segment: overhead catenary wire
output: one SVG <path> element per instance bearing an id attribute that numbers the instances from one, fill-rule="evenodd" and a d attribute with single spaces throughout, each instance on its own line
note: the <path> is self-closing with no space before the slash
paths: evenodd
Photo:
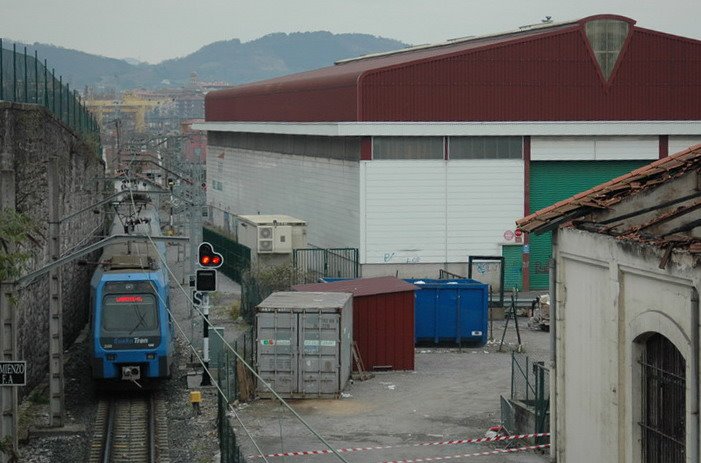
<path id="1" fill-rule="evenodd" d="M 345 463 L 349 463 L 328 441 L 315 430 L 272 388 L 238 352 L 224 339 L 223 335 L 216 330 L 212 330 L 221 340 L 224 346 L 230 350 L 235 356 L 273 395 L 278 401 L 294 415 L 296 419 L 300 422 L 316 437 L 341 461 Z M 168 264 L 166 257 L 157 252 L 162 264 L 171 276 L 180 290 L 188 301 L 189 297 L 186 291 L 178 281 L 177 277 Z M 176 325 L 190 345 L 204 369 L 204 362 L 196 351 L 180 326 L 176 322 Z M 190 301 L 191 305 L 202 318 L 204 323 L 208 324 L 211 329 L 215 326 L 204 317 L 204 313 L 194 304 Z M 223 396 L 231 410 L 243 426 L 242 422 L 217 383 L 216 387 Z M 133 196 L 133 190 L 129 187 L 129 196 L 133 207 L 136 208 Z M 147 237 L 154 248 L 158 251 L 158 248 L 149 233 Z M 251 435 L 247 433 L 261 455 L 262 453 L 257 444 Z M 168 308 L 168 310 L 173 320 L 175 318 Z M 125 178 L 129 178 L 125 173 Z"/>
<path id="2" fill-rule="evenodd" d="M 156 290 L 156 294 L 159 300 L 166 308 L 173 322 L 187 342 L 188 346 L 192 351 L 202 365 L 203 369 L 211 376 L 209 369 L 205 365 L 203 360 L 200 356 L 193 344 L 192 340 L 188 339 L 184 331 L 178 322 L 174 314 L 167 305 L 160 294 Z M 231 404 L 228 398 L 216 381 L 215 386 L 218 392 L 225 401 L 228 409 L 232 412 L 258 452 L 263 453 L 260 447 L 247 428 L 236 411 Z M 157 247 L 151 238 L 150 233 L 146 233 L 157 254 L 164 263 L 164 265 L 168 270 L 172 274 L 166 263 L 164 256 L 162 256 Z M 132 207 L 136 210 L 136 206 L 134 201 L 132 189 L 129 189 L 129 196 Z M 136 246 L 137 253 L 140 260 L 142 259 L 140 248 Z M 264 456 L 264 461 L 268 463 L 268 461 Z M 158 209 L 155 214 L 159 214 Z M 176 284 L 179 285 L 176 279 Z"/>

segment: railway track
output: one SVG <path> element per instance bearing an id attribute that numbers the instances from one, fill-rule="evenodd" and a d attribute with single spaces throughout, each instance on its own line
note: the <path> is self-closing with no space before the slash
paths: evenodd
<path id="1" fill-rule="evenodd" d="M 122 395 L 101 399 L 98 404 L 88 461 L 90 463 L 169 463 L 167 445 L 167 424 L 165 410 L 165 405 L 155 393 L 145 395 Z"/>

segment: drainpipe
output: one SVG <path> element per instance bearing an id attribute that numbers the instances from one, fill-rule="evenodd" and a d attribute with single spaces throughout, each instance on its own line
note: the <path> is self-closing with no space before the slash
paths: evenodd
<path id="1" fill-rule="evenodd" d="M 557 417 L 557 381 L 556 358 L 557 302 L 556 292 L 557 284 L 557 268 L 556 264 L 558 237 L 558 228 L 552 231 L 552 256 L 549 263 L 549 285 L 550 307 L 550 328 L 549 332 L 550 350 L 550 444 L 550 458 L 551 462 L 555 462 L 557 453 L 556 445 Z"/>
<path id="2" fill-rule="evenodd" d="M 693 440 L 689 453 L 690 461 L 699 461 L 699 357 L 699 349 L 700 345 L 699 336 L 699 294 L 697 288 L 692 288 L 692 298 L 691 302 L 692 318 L 692 326 L 696 328 L 695 333 L 693 333 L 691 361 L 691 382 L 690 387 L 691 393 L 690 404 L 692 419 L 689 425 L 689 434 Z"/>

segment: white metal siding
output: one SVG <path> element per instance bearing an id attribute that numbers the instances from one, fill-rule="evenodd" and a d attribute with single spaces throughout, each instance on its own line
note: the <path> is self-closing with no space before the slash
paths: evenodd
<path id="1" fill-rule="evenodd" d="M 618 160 L 655 159 L 659 158 L 659 137 L 603 137 L 531 137 L 531 157 L 532 161 L 555 160 L 561 161 L 565 160 Z"/>
<path id="2" fill-rule="evenodd" d="M 447 262 L 465 262 L 468 255 L 501 255 L 500 244 L 505 242 L 504 231 L 515 229 L 515 220 L 523 215 L 524 169 L 523 160 L 466 160 L 448 162 L 447 204 L 448 220 L 447 240 L 448 244 Z"/>
<path id="3" fill-rule="evenodd" d="M 239 150 L 228 148 L 210 147 L 210 159 L 215 159 L 223 153 L 223 172 L 217 172 L 216 163 L 208 163 L 207 172 L 209 186 L 216 180 L 223 184 L 223 192 L 208 188 L 208 203 L 216 209 L 223 209 L 239 215 L 252 214 L 287 214 L 308 222 L 308 243 L 323 247 L 359 247 L 359 190 L 358 163 L 338 160 Z"/>
<path id="4" fill-rule="evenodd" d="M 379 161 L 361 162 L 361 264 L 386 263 L 390 264 L 467 262 L 467 255 L 499 255 L 499 245 L 503 240 L 503 232 L 514 228 L 514 220 L 523 214 L 523 162 L 519 160 L 401 161 Z"/>
<path id="5" fill-rule="evenodd" d="M 701 143 L 701 137 L 698 136 L 694 137 L 670 136 L 668 140 L 668 152 L 670 155 L 686 149 L 690 147 Z"/>

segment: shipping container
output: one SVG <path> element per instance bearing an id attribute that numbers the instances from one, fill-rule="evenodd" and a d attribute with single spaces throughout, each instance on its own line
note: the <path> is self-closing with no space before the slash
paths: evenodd
<path id="1" fill-rule="evenodd" d="M 353 338 L 357 345 L 359 354 L 366 370 L 414 370 L 414 291 L 418 288 L 395 277 L 378 277 L 332 281 L 316 284 L 299 285 L 292 287 L 296 291 L 331 291 L 348 292 L 353 294 Z"/>
<path id="2" fill-rule="evenodd" d="M 407 279 L 406 281 L 414 285 L 418 288 L 415 293 L 415 339 L 416 343 L 425 342 L 439 343 L 444 342 L 483 345 L 487 342 L 488 315 L 488 285 L 469 279 L 442 280 L 424 279 Z"/>
<path id="3" fill-rule="evenodd" d="M 347 293 L 305 292 L 275 292 L 256 307 L 256 358 L 259 376 L 284 398 L 337 398 L 350 377 L 352 361 L 351 357 L 352 327 L 352 295 Z M 259 380 L 257 389 L 259 397 L 272 397 L 272 393 Z"/>

